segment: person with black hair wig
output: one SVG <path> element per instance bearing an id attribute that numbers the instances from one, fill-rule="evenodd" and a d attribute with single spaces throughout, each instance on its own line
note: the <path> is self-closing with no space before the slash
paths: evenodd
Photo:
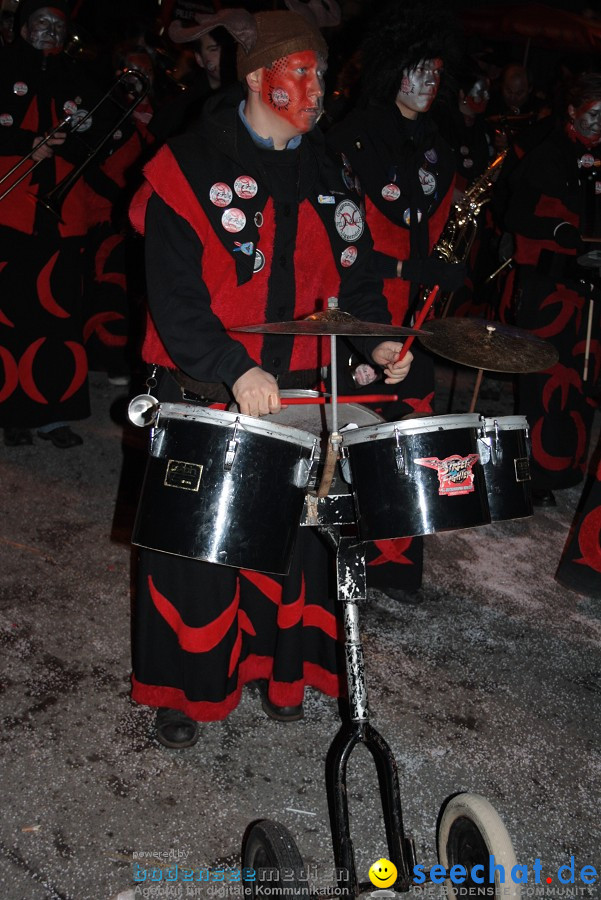
<path id="1" fill-rule="evenodd" d="M 518 410 L 528 418 L 532 439 L 531 471 L 534 503 L 541 506 L 556 506 L 553 491 L 574 486 L 584 478 L 595 407 L 599 401 L 599 377 L 601 368 L 600 257 L 597 243 L 601 238 L 601 73 L 590 73 L 574 79 L 567 88 L 563 120 L 546 139 L 529 151 L 512 173 L 509 182 L 510 197 L 504 222 L 515 238 L 514 260 L 517 266 L 515 305 L 516 324 L 553 343 L 560 355 L 557 364 L 543 372 L 518 377 Z"/>
<path id="2" fill-rule="evenodd" d="M 444 291 L 456 290 L 465 280 L 465 265 L 444 263 L 431 252 L 444 227 L 450 211 L 455 181 L 455 163 L 451 149 L 441 136 L 429 111 L 443 85 L 443 69 L 449 62 L 454 65 L 460 45 L 453 17 L 436 2 L 390 4 L 374 22 L 362 48 L 363 71 L 361 98 L 355 110 L 325 135 L 332 150 L 341 154 L 345 181 L 360 194 L 374 242 L 374 268 L 384 281 L 384 292 L 394 324 L 410 325 L 427 288 L 437 285 Z M 402 599 L 404 590 L 414 591 L 422 584 L 422 541 L 418 537 L 399 552 L 400 543 L 382 542 L 369 570 L 369 584 Z M 400 398 L 378 410 L 389 420 L 433 412 L 434 370 L 432 357 L 414 347 L 414 361 L 408 379 L 394 392 Z M 338 375 L 344 393 L 374 391 L 369 382 L 376 372 L 347 347 L 339 357 L 345 361 Z"/>

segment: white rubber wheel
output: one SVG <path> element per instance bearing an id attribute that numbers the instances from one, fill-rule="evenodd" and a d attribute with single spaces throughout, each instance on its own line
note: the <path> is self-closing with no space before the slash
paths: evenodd
<path id="1" fill-rule="evenodd" d="M 484 865 L 484 879 L 488 878 L 489 856 L 494 856 L 495 865 L 502 865 L 505 873 L 505 883 L 501 883 L 497 872 L 493 896 L 505 900 L 520 900 L 521 886 L 512 881 L 511 872 L 517 862 L 511 839 L 500 817 L 492 805 L 481 795 L 469 793 L 461 793 L 452 798 L 445 808 L 440 821 L 437 840 L 439 861 L 448 873 L 454 865 L 462 865 L 467 871 L 467 879 L 461 884 L 453 884 L 449 877 L 446 882 L 447 898 L 454 900 L 458 897 L 482 896 L 482 888 L 489 886 L 488 879 L 482 885 L 470 878 L 471 869 L 477 864 Z M 477 875 L 482 878 L 482 871 Z"/>
<path id="2" fill-rule="evenodd" d="M 309 884 L 301 855 L 293 838 L 287 828 L 276 821 L 265 819 L 255 823 L 245 837 L 242 849 L 242 867 L 255 870 L 255 879 L 245 881 L 245 888 L 251 887 L 251 897 L 261 896 L 258 887 L 276 888 L 275 895 L 282 891 L 282 896 L 296 900 L 310 900 L 311 896 Z M 260 870 L 267 870 L 268 874 L 262 880 Z M 284 869 L 286 874 L 282 880 L 279 875 Z"/>

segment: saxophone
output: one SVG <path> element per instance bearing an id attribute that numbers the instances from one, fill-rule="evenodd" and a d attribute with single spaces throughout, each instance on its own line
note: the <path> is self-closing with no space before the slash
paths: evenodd
<path id="1" fill-rule="evenodd" d="M 507 148 L 497 155 L 487 168 L 466 190 L 462 197 L 452 205 L 449 216 L 438 240 L 431 251 L 434 256 L 448 263 L 461 263 L 466 262 L 477 233 L 478 217 L 482 207 L 491 199 L 491 191 L 500 171 L 501 166 L 507 154 Z M 424 289 L 420 294 L 417 309 L 421 309 L 429 294 L 429 289 Z M 443 299 L 445 303 L 445 314 L 452 294 L 447 294 Z"/>
<path id="2" fill-rule="evenodd" d="M 503 149 L 496 157 L 487 168 L 466 190 L 462 198 L 452 205 L 450 215 L 440 236 L 433 249 L 439 258 L 449 263 L 466 262 L 477 232 L 477 220 L 482 206 L 490 200 L 492 188 L 498 176 L 502 164 L 508 151 Z"/>

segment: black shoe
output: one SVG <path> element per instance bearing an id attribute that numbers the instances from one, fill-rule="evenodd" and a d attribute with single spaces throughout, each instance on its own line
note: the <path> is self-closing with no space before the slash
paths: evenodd
<path id="1" fill-rule="evenodd" d="M 157 739 L 162 745 L 171 749 L 183 749 L 191 747 L 196 744 L 199 736 L 199 731 L 197 723 L 182 712 L 178 710 L 167 708 L 158 708 L 155 722 Z"/>
<path id="2" fill-rule="evenodd" d="M 9 427 L 4 429 L 4 444 L 7 446 L 19 446 L 32 445 L 33 441 L 32 433 L 30 429 L 21 427 Z"/>
<path id="3" fill-rule="evenodd" d="M 556 500 L 553 494 L 550 490 L 540 489 L 532 489 L 532 502 L 534 507 L 545 507 L 549 508 L 558 506 Z"/>
<path id="4" fill-rule="evenodd" d="M 48 431 L 37 431 L 37 436 L 43 440 L 48 440 L 52 442 L 54 446 L 60 449 L 68 449 L 83 444 L 83 440 L 79 435 L 72 431 L 69 426 L 61 426 Z"/>
<path id="5" fill-rule="evenodd" d="M 304 716 L 304 709 L 302 703 L 295 706 L 277 706 L 270 701 L 267 694 L 267 682 L 263 680 L 253 682 L 258 690 L 261 700 L 261 705 L 264 712 L 272 719 L 276 721 L 283 722 L 300 721 Z"/>

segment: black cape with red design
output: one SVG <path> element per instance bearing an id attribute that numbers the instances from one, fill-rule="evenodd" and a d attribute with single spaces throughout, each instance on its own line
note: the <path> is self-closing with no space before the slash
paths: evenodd
<path id="1" fill-rule="evenodd" d="M 532 439 L 532 482 L 534 488 L 553 490 L 573 486 L 582 480 L 587 458 L 601 364 L 601 315 L 598 297 L 599 271 L 578 266 L 577 257 L 586 249 L 565 249 L 555 240 L 554 231 L 564 221 L 580 230 L 585 227 L 585 204 L 587 196 L 598 204 L 601 190 L 601 176 L 594 160 L 601 160 L 601 148 L 586 149 L 578 140 L 570 139 L 564 130 L 558 130 L 528 153 L 512 175 L 511 184 L 512 191 L 506 215 L 506 226 L 514 233 L 516 245 L 514 258 L 519 267 L 515 303 L 516 324 L 553 343 L 559 353 L 559 362 L 547 371 L 519 377 L 519 412 L 528 418 Z M 588 378 L 584 380 L 586 338 L 590 312 L 591 333 Z M 590 297 L 598 298 L 591 310 Z"/>
<path id="2" fill-rule="evenodd" d="M 0 202 L 0 354 L 2 365 L 0 387 L 0 425 L 5 426 L 38 426 L 61 420 L 72 421 L 89 416 L 86 352 L 83 345 L 81 297 L 81 251 L 88 224 L 87 209 L 97 193 L 85 174 L 66 195 L 61 211 L 62 221 L 34 199 L 44 196 L 88 156 L 88 141 L 95 141 L 101 124 L 93 120 L 88 130 L 78 135 L 71 134 L 52 159 L 44 161 Z M 34 138 L 47 132 L 64 118 L 69 103 L 90 111 L 99 94 L 76 63 L 63 54 L 46 56 L 21 39 L 0 53 L 0 177 L 32 149 Z M 2 186 L 4 191 L 28 166 L 23 167 Z"/>
<path id="3" fill-rule="evenodd" d="M 194 379 L 231 385 L 257 363 L 275 374 L 316 368 L 327 362 L 327 341 L 287 336 L 247 336 L 224 329 L 238 324 L 299 318 L 319 307 L 331 295 L 358 318 L 389 321 L 378 279 L 367 269 L 372 242 L 353 201 L 348 198 L 338 168 L 329 164 L 319 134 L 305 135 L 298 149 L 278 151 L 257 148 L 238 116 L 239 92 L 212 100 L 198 132 L 181 136 L 161 150 L 146 170 L 148 182 L 132 202 L 132 222 L 145 230 L 150 314 L 143 356 L 168 370 L 176 366 Z M 135 615 L 133 696 L 139 703 L 180 709 L 197 720 L 223 719 L 237 706 L 243 685 L 257 678 L 267 679 L 270 701 L 283 707 L 301 702 L 306 684 L 337 697 L 343 688 L 338 671 L 338 622 L 330 578 L 329 553 L 311 528 L 301 528 L 289 576 L 264 575 L 150 551 L 141 552 Z M 245 225 L 235 232 L 224 227 L 222 216 L 231 207 L 243 213 Z M 158 389 L 161 400 L 177 400 L 177 389 L 167 373 Z M 260 541 L 261 522 L 253 523 Z M 236 212 L 237 228 L 243 220 Z"/>

